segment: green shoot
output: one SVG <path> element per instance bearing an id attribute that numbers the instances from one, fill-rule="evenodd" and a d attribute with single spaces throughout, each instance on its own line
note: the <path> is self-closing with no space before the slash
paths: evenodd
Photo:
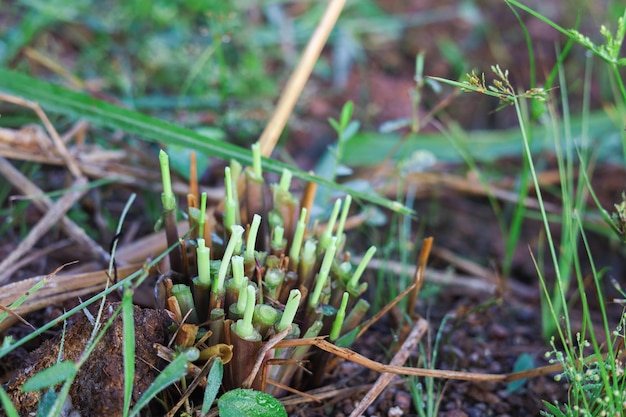
<path id="1" fill-rule="evenodd" d="M 329 338 L 331 342 L 335 342 L 339 338 L 346 314 L 346 310 L 349 297 L 348 292 L 344 292 L 342 298 L 341 304 L 338 310 L 334 321 L 332 327 Z"/>
<path id="2" fill-rule="evenodd" d="M 281 176 L 278 187 L 280 191 L 285 193 L 289 193 L 289 190 L 291 183 L 293 173 L 288 169 L 284 169 Z"/>
<path id="3" fill-rule="evenodd" d="M 224 284 L 231 258 L 242 236 L 244 231 L 243 227 L 234 224 L 231 228 L 231 235 L 219 268 L 217 280 L 214 281 L 214 286 L 212 290 L 215 294 L 220 294 L 224 292 Z"/>
<path id="4" fill-rule="evenodd" d="M 248 285 L 246 289 L 246 304 L 243 319 L 239 319 L 234 326 L 234 330 L 238 336 L 242 339 L 246 340 L 254 335 L 254 328 L 252 324 L 253 315 L 256 302 L 255 294 L 255 290 L 252 285 Z"/>
<path id="5" fill-rule="evenodd" d="M 162 197 L 162 203 L 164 211 L 168 212 L 176 210 L 176 200 L 172 188 L 169 164 L 169 158 L 166 152 L 161 149 L 159 153 L 159 158 L 161 170 L 162 178 L 163 190 Z"/>
<path id="6" fill-rule="evenodd" d="M 236 288 L 241 288 L 245 285 L 246 281 L 244 274 L 244 258 L 240 256 L 234 256 L 231 258 L 233 279 Z"/>
<path id="7" fill-rule="evenodd" d="M 260 143 L 256 142 L 251 146 L 252 154 L 252 158 L 254 178 L 258 180 L 258 179 L 262 179 L 262 163 Z"/>
<path id="8" fill-rule="evenodd" d="M 236 303 L 235 302 L 236 309 L 236 313 L 242 316 L 245 311 L 247 300 L 247 287 L 242 291 L 240 291 L 238 299 Z"/>
<path id="9" fill-rule="evenodd" d="M 304 233 L 306 229 L 306 222 L 307 208 L 302 208 L 301 212 L 300 217 L 297 223 L 294 235 L 289 253 L 289 257 L 292 262 L 297 265 L 299 261 L 303 238 L 304 238 Z"/>
<path id="10" fill-rule="evenodd" d="M 273 307 L 269 305 L 265 304 L 257 304 L 254 309 L 253 320 L 253 324 L 255 328 L 257 328 L 261 335 L 265 335 L 270 328 L 275 324 L 278 318 L 278 311 Z"/>
<path id="11" fill-rule="evenodd" d="M 342 209 L 337 228 L 336 235 L 340 245 L 343 239 L 343 233 L 345 226 L 346 221 L 348 216 L 352 200 L 352 197 L 348 194 L 344 200 L 343 208 Z"/>
<path id="12" fill-rule="evenodd" d="M 310 298 L 310 306 L 315 309 L 319 304 L 321 293 L 325 285 L 328 278 L 329 274 L 335 254 L 336 250 L 336 237 L 332 237 L 329 245 L 324 256 L 320 270 L 318 274 L 313 293 Z"/>
<path id="13" fill-rule="evenodd" d="M 194 300 L 190 289 L 187 285 L 181 284 L 177 284 L 172 286 L 172 294 L 176 299 L 179 305 L 183 317 L 188 315 L 187 322 L 192 323 L 198 323 L 198 317 L 195 309 Z"/>
<path id="14" fill-rule="evenodd" d="M 279 323 L 276 325 L 276 329 L 279 333 L 284 330 L 291 325 L 294 319 L 298 309 L 300 302 L 302 296 L 300 290 L 294 289 L 290 291 L 288 300 L 286 304 L 285 309 Z"/>
<path id="15" fill-rule="evenodd" d="M 271 242 L 272 249 L 279 250 L 284 249 L 285 245 L 286 245 L 286 241 L 284 238 L 284 229 L 281 225 L 276 225 L 274 229 L 274 232 L 272 236 L 272 244 Z"/>
<path id="16" fill-rule="evenodd" d="M 252 221 L 248 235 L 246 243 L 246 250 L 244 255 L 246 259 L 254 259 L 254 254 L 255 246 L 260 225 L 261 221 L 261 215 L 255 214 Z"/>
<path id="17" fill-rule="evenodd" d="M 207 192 L 202 192 L 201 197 L 200 212 L 200 216 L 198 224 L 199 226 L 198 236 L 204 239 L 206 219 Z"/>
<path id="18" fill-rule="evenodd" d="M 197 264 L 199 281 L 201 285 L 209 286 L 211 284 L 210 271 L 210 248 L 206 247 L 204 238 L 198 238 L 197 243 L 198 243 L 197 252 Z"/>
<path id="19" fill-rule="evenodd" d="M 375 246 L 371 246 L 366 253 L 359 264 L 356 270 L 350 279 L 348 283 L 348 288 L 354 289 L 358 288 L 359 281 L 365 269 L 370 261 L 377 250 Z"/>
<path id="20" fill-rule="evenodd" d="M 328 221 L 325 229 L 320 238 L 320 246 L 322 250 L 327 249 L 328 245 L 330 244 L 331 238 L 333 231 L 339 212 L 341 205 L 341 199 L 336 199 L 331 215 Z"/>
<path id="21" fill-rule="evenodd" d="M 229 230 L 236 225 L 236 202 L 233 196 L 233 184 L 230 167 L 226 167 L 224 170 L 225 178 L 225 204 L 224 227 Z"/>

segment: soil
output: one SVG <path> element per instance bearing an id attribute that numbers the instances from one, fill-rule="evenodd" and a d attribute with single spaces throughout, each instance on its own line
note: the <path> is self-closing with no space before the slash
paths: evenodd
<path id="1" fill-rule="evenodd" d="M 530 75 L 525 43 L 515 19 L 504 3 L 494 7 L 492 2 L 476 1 L 481 17 L 490 24 L 477 25 L 459 17 L 443 23 L 405 29 L 400 39 L 380 42 L 372 35 L 365 40 L 367 65 L 356 63 L 343 86 L 335 87 L 324 79 L 312 78 L 310 87 L 318 93 L 301 103 L 286 149 L 302 169 L 312 169 L 334 136 L 325 118 L 338 115 L 345 100 L 353 99 L 360 119 L 368 129 L 387 121 L 411 116 L 412 105 L 407 91 L 413 87 L 415 53 L 427 52 L 425 74 L 454 78 L 460 75 L 450 61 L 441 57 L 441 38 L 458 45 L 469 65 L 484 68 L 493 63 L 512 68 L 514 80 L 527 87 Z M 538 253 L 542 243 L 541 224 L 527 219 L 509 276 L 498 277 L 498 291 L 468 291 L 446 286 L 436 286 L 417 304 L 417 312 L 430 322 L 429 350 L 444 317 L 450 317 L 442 327 L 436 368 L 486 373 L 510 373 L 521 354 L 529 354 L 535 366 L 547 365 L 544 355 L 550 349 L 541 336 L 539 291 L 536 271 L 528 250 Z M 488 199 L 455 190 L 431 190 L 430 194 L 414 202 L 419 218 L 414 220 L 413 229 L 421 232 L 403 244 L 412 245 L 424 236 L 434 236 L 436 248 L 428 265 L 438 271 L 467 272 L 442 254 L 445 250 L 497 274 L 501 271 L 505 245 Z M 458 381 L 440 381 L 439 415 L 448 417 L 509 416 L 537 416 L 543 401 L 567 401 L 567 385 L 555 382 L 550 375 L 528 380 L 525 384 L 511 392 L 506 384 Z M 79 374 L 70 395 L 74 410 L 85 416 L 118 416 L 122 399 L 121 321 L 117 320 Z M 292 416 L 348 416 L 379 374 L 356 364 L 341 361 L 331 369 L 324 384 L 338 390 L 338 395 L 319 404 L 307 403 L 287 408 Z M 60 326 L 51 333 L 19 350 L 3 364 L 2 381 L 8 381 L 8 391 L 24 416 L 35 409 L 37 399 L 18 390 L 25 379 L 57 361 Z M 162 366 L 151 348 L 156 343 L 166 344 L 168 318 L 162 311 L 136 308 L 135 315 L 137 330 L 137 367 L 134 398 L 148 386 Z M 491 129 L 515 126 L 510 112 L 493 112 L 499 103 L 475 96 L 456 99 L 446 108 L 465 129 Z M 105 228 L 97 205 L 109 204 L 112 213 L 120 212 L 131 189 L 120 186 L 107 186 L 89 193 L 78 209 L 104 248 L 109 247 L 112 232 Z M 398 329 L 393 317 L 387 317 L 369 330 L 352 349 L 371 359 L 387 364 Z M 397 377 L 366 412 L 368 416 L 418 416 L 406 381 Z M 592 182 L 605 208 L 620 201 L 626 179 L 626 171 L 622 166 L 604 165 L 597 169 Z M 50 272 L 60 264 L 78 259 L 86 263 L 94 260 L 70 243 L 66 247 L 30 263 L 13 276 L 13 281 Z M 622 277 L 626 268 L 623 252 L 605 237 L 592 234 L 590 238 L 598 268 L 609 267 L 611 276 Z M 553 63 L 553 44 L 559 37 L 544 25 L 525 16 L 538 56 L 537 68 L 544 73 Z M 93 327 L 84 315 L 68 326 L 64 344 L 66 359 L 77 359 Z M 400 14 L 457 7 L 457 2 L 412 1 L 379 1 L 384 10 Z M 154 202 L 140 198 L 128 219 L 137 237 L 149 233 L 151 226 L 141 216 Z M 43 189 L 60 189 L 67 176 L 62 168 L 46 168 L 39 180 Z M 73 303 L 52 306 L 24 318 L 36 326 L 53 319 Z M 373 231 L 368 228 L 354 230 L 350 236 L 355 253 L 362 253 L 359 240 L 365 234 L 386 239 L 386 226 Z M 0 259 L 17 247 L 19 231 L 12 229 L 0 237 Z M 575 17 L 565 13 L 566 2 L 550 1 L 552 15 L 573 22 Z M 44 247 L 60 240 L 60 233 L 54 229 L 38 246 Z M 16 324 L 6 333 L 19 337 L 30 331 L 24 324 Z M 438 103 L 428 94 L 419 110 L 423 115 Z M 407 364 L 424 366 L 424 356 L 414 351 Z M 26 213 L 29 226 L 37 221 L 41 214 L 31 207 Z M 499 162 L 515 171 L 520 164 L 520 159 Z M 592 85 L 593 98 L 599 100 L 599 86 Z M 612 306 L 613 317 L 619 317 L 619 306 Z M 584 29 L 592 30 L 593 22 L 584 22 Z M 546 2 L 525 2 L 535 8 Z M 460 165 L 441 169 L 465 170 Z M 567 68 L 576 72 L 576 62 Z M 376 286 L 372 273 L 370 289 Z"/>

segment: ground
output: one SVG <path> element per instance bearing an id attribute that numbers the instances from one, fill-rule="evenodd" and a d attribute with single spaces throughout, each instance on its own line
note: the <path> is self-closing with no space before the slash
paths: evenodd
<path id="1" fill-rule="evenodd" d="M 435 241 L 425 285 L 415 311 L 429 322 L 429 337 L 412 353 L 406 365 L 424 366 L 439 332 L 436 369 L 498 374 L 511 373 L 521 355 L 529 355 L 535 368 L 549 364 L 543 355 L 552 348 L 541 335 L 540 285 L 531 252 L 545 264 L 542 269 L 550 286 L 554 279 L 545 244 L 543 226 L 536 216 L 526 218 L 510 264 L 506 265 L 506 239 L 497 221 L 510 222 L 524 156 L 519 141 L 507 152 L 477 159 L 477 166 L 468 166 L 461 156 L 441 157 L 436 149 L 453 147 L 441 135 L 422 146 L 439 158 L 423 172 L 411 172 L 404 177 L 397 165 L 409 159 L 399 151 L 377 159 L 376 165 L 349 164 L 354 172 L 345 180 L 365 178 L 382 193 L 411 206 L 417 214 L 409 219 L 383 210 L 384 225 L 355 227 L 348 235 L 351 252 L 361 255 L 372 242 L 382 248 L 387 262 L 405 263 L 405 271 L 370 270 L 368 295 L 374 302 L 387 301 L 401 289 L 389 283 L 408 282 L 423 238 L 431 235 Z M 531 88 L 534 77 L 541 84 L 556 62 L 554 48 L 565 41 L 555 30 L 527 14 L 521 15 L 533 42 L 536 74 L 532 73 L 526 41 L 514 14 L 504 2 L 367 1 L 365 6 L 351 5 L 299 101 L 274 156 L 306 170 L 319 168 L 336 136 L 327 119 L 338 117 L 345 102 L 352 99 L 362 132 L 375 132 L 385 123 L 414 117 L 425 120 L 434 109 L 438 113 L 422 126 L 422 132 L 436 134 L 443 124 L 455 123 L 464 131 L 490 131 L 508 138 L 518 129 L 513 108 L 498 110 L 499 100 L 479 95 L 454 93 L 449 87 L 439 94 L 426 87 L 415 110 L 415 55 L 425 51 L 424 75 L 458 79 L 473 69 L 491 76 L 488 68 L 495 63 L 511 71 L 511 81 L 521 89 Z M 218 127 L 227 139 L 246 147 L 257 137 L 292 66 L 294 44 L 278 41 L 261 62 L 236 38 L 242 22 L 259 29 L 269 21 L 282 30 L 311 16 L 311 4 L 290 3 L 280 6 L 246 10 L 245 19 L 223 13 L 217 33 L 232 37 L 222 43 L 224 59 L 248 63 L 226 87 L 219 81 L 234 75 L 207 68 L 204 83 L 220 92 L 194 96 L 198 85 L 176 77 L 173 65 L 159 67 L 160 60 L 175 61 L 180 50 L 166 46 L 158 50 L 167 55 L 143 59 L 128 29 L 121 30 L 104 18 L 102 31 L 81 14 L 45 24 L 2 63 L 40 77 L 71 84 L 71 78 L 45 59 L 45 55 L 84 82 L 74 86 L 106 100 L 133 107 L 196 129 Z M 99 145 L 97 152 L 77 141 L 71 148 L 78 155 L 106 157 L 104 150 L 122 152 L 111 170 L 137 168 L 130 184 L 105 184 L 88 192 L 68 213 L 106 251 L 115 237 L 115 225 L 131 192 L 139 194 L 128 215 L 121 248 L 150 233 L 160 212 L 158 174 L 155 147 L 137 138 L 93 126 L 88 128 L 87 145 Z M 530 379 L 515 389 L 504 383 L 438 380 L 439 416 L 538 416 L 544 402 L 567 401 L 567 384 L 555 382 L 551 374 Z M 338 390 L 334 398 L 287 408 L 292 416 L 348 416 L 379 373 L 340 360 L 330 371 L 323 385 Z M 49 273 L 62 264 L 77 260 L 84 270 L 102 269 L 99 259 L 70 240 L 60 229 L 54 228 L 39 239 L 36 255 L 16 267 L 6 284 Z M 22 194 L 15 188 L 6 187 L 1 191 L 3 221 L 0 237 L 0 260 L 8 257 L 43 214 L 36 206 L 10 197 Z M 609 211 L 621 201 L 626 175 L 622 157 L 598 159 L 591 181 L 600 202 Z M 397 311 L 373 326 L 352 348 L 364 356 L 388 364 L 399 332 Z M 413 381 L 396 377 L 365 415 L 418 415 L 409 388 Z M 624 251 L 600 225 L 588 236 L 597 269 L 610 268 L 608 276 L 620 281 L 624 271 Z M 2 381 L 24 378 L 22 362 L 52 363 L 57 356 L 53 350 L 45 361 L 40 350 L 30 354 L 46 339 L 59 335 L 61 325 L 25 346 L 3 363 Z M 70 179 L 66 167 L 11 161 L 45 192 L 68 188 Z M 575 46 L 565 62 L 570 107 L 581 109 L 583 86 L 584 51 Z M 552 209 L 560 208 L 558 167 L 553 152 L 544 150 L 535 154 L 544 179 L 542 185 Z M 565 27 L 576 26 L 576 15 L 567 1 L 526 2 Z M 586 5 L 580 31 L 594 34 L 615 5 L 608 1 Z M 200 181 L 219 201 L 224 161 L 212 160 Z M 74 298 L 27 315 L 25 319 L 37 327 L 48 322 L 76 303 Z M 6 105 L 0 109 L 9 128 L 17 129 L 32 121 L 32 113 L 20 107 Z M 592 109 L 601 109 L 607 100 L 607 84 L 600 75 L 590 85 Z M 103 62 L 100 48 L 120 48 L 103 74 L 89 62 L 89 44 L 95 61 Z M 483 284 L 474 287 L 445 284 L 433 277 L 438 273 L 474 279 Z M 23 13 L 31 19 L 37 14 L 16 1 L 0 16 L 0 23 Z M 498 191 L 498 213 L 476 177 L 478 169 Z M 60 132 L 68 131 L 76 119 L 50 115 Z M 581 321 L 577 295 L 571 292 L 571 311 L 575 328 Z M 16 323 L 5 332 L 19 338 L 31 331 L 24 323 Z M 182 29 L 171 27 L 168 36 L 150 38 L 150 42 L 171 42 Z M 622 307 L 610 303 L 611 318 L 616 324 Z M 608 301 L 617 295 L 611 283 L 604 283 Z M 198 101 L 186 107 L 171 98 L 178 97 Z M 606 121 L 597 132 L 614 132 L 614 125 Z M 101 44 L 107 36 L 118 38 L 119 44 Z M 151 317 L 158 329 L 167 318 Z M 105 390 L 119 402 L 118 388 Z M 143 298 L 151 301 L 153 288 L 148 288 Z M 589 283 L 590 303 L 598 304 Z M 145 30 L 164 24 L 153 20 Z M 159 79 L 157 86 L 150 86 L 149 78 Z M 588 261 L 583 262 L 584 275 L 589 273 Z M 528 204 L 533 205 L 535 194 L 531 190 Z M 552 229 L 559 240 L 558 223 Z M 162 334 L 147 335 L 163 341 Z M 360 150 L 353 142 L 347 150 Z M 185 91 L 172 87 L 185 84 Z"/>

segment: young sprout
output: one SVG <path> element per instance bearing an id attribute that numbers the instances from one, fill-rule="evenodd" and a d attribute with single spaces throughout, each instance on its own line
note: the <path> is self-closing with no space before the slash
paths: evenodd
<path id="1" fill-rule="evenodd" d="M 239 297 L 237 303 L 236 302 L 237 310 L 240 314 L 244 313 L 247 301 L 247 295 L 248 293 L 247 288 L 244 288 L 244 291 L 240 291 Z"/>
<path id="2" fill-rule="evenodd" d="M 206 218 L 206 212 L 207 196 L 206 192 L 202 192 L 201 196 L 200 213 L 200 217 L 198 223 L 199 230 L 198 231 L 198 235 L 200 238 L 204 238 Z"/>
<path id="3" fill-rule="evenodd" d="M 346 313 L 346 309 L 349 297 L 348 292 L 344 292 L 342 299 L 341 304 L 338 310 L 334 321 L 332 327 L 329 338 L 331 342 L 335 341 L 339 338 L 344 321 Z"/>
<path id="4" fill-rule="evenodd" d="M 355 272 L 350 279 L 347 287 L 352 290 L 358 288 L 359 280 L 365 269 L 367 265 L 373 256 L 376 251 L 376 246 L 371 246 L 368 250 L 359 264 Z"/>
<path id="5" fill-rule="evenodd" d="M 336 234 L 336 236 L 340 245 L 343 238 L 342 236 L 345 225 L 351 204 L 353 198 L 348 194 L 345 198 L 338 224 Z"/>
<path id="6" fill-rule="evenodd" d="M 211 282 L 210 273 L 210 248 L 206 247 L 204 238 L 198 238 L 197 242 L 198 244 L 197 250 L 197 254 L 198 280 L 201 285 L 209 286 Z"/>
<path id="7" fill-rule="evenodd" d="M 234 199 L 233 188 L 233 184 L 230 167 L 226 167 L 224 170 L 225 176 L 225 206 L 224 227 L 229 231 L 236 223 L 236 213 L 237 209 L 236 204 L 236 200 Z"/>
<path id="8" fill-rule="evenodd" d="M 248 285 L 246 289 L 246 304 L 243 319 L 239 319 L 234 326 L 234 330 L 239 337 L 244 340 L 254 336 L 254 328 L 252 322 L 255 304 L 255 290 L 252 285 Z"/>
<path id="9" fill-rule="evenodd" d="M 292 262 L 297 265 L 299 261 L 301 248 L 305 230 L 306 230 L 306 220 L 307 210 L 306 208 L 302 208 L 299 220 L 298 221 L 289 253 L 289 257 Z"/>
<path id="10" fill-rule="evenodd" d="M 293 173 L 289 170 L 290 169 L 284 168 L 282 172 L 281 178 L 279 182 L 279 190 L 288 194 L 291 183 Z"/>
<path id="11" fill-rule="evenodd" d="M 253 323 L 254 327 L 258 330 L 261 335 L 266 335 L 269 329 L 276 323 L 278 316 L 278 311 L 273 307 L 269 305 L 265 304 L 257 304 L 254 309 L 253 319 Z"/>
<path id="12" fill-rule="evenodd" d="M 304 244 L 302 251 L 302 255 L 298 270 L 299 274 L 299 283 L 303 285 L 307 288 L 309 288 L 314 273 L 313 268 L 316 262 L 316 258 L 317 242 L 309 237 Z"/>
<path id="13" fill-rule="evenodd" d="M 370 304 L 364 299 L 360 298 L 352 308 L 350 312 L 347 316 L 342 327 L 342 333 L 346 333 L 352 330 L 362 323 L 362 321 L 370 307 Z"/>
<path id="14" fill-rule="evenodd" d="M 309 303 L 311 307 L 316 308 L 319 303 L 321 294 L 324 287 L 328 278 L 329 273 L 333 262 L 336 250 L 336 237 L 332 237 L 329 245 L 324 256 L 320 270 L 318 274 L 313 293 L 310 298 L 310 302 Z"/>
<path id="15" fill-rule="evenodd" d="M 162 196 L 162 201 L 163 207 L 166 212 L 176 210 L 176 202 L 175 197 L 173 193 L 171 181 L 170 171 L 169 164 L 169 159 L 168 155 L 164 150 L 160 150 L 159 157 L 160 164 L 162 177 L 163 191 Z"/>
<path id="16" fill-rule="evenodd" d="M 242 236 L 244 231 L 243 227 L 237 225 L 231 226 L 231 235 L 223 256 L 220 266 L 218 274 L 217 280 L 214 281 L 213 288 L 213 292 L 218 294 L 224 292 L 224 283 L 229 264 L 234 251 L 240 240 Z"/>
<path id="17" fill-rule="evenodd" d="M 252 221 L 248 235 L 246 243 L 246 250 L 244 255 L 246 259 L 253 259 L 254 257 L 255 244 L 257 239 L 258 231 L 260 226 L 261 220 L 261 215 L 255 214 Z"/>
<path id="18" fill-rule="evenodd" d="M 258 141 L 251 146 L 252 153 L 253 169 L 254 176 L 257 180 L 262 178 L 262 164 L 260 144 Z"/>
<path id="19" fill-rule="evenodd" d="M 192 323 L 198 323 L 198 319 L 194 304 L 194 300 L 190 289 L 187 285 L 181 284 L 177 284 L 172 287 L 172 294 L 176 299 L 180 308 L 181 313 L 183 317 L 189 313 L 187 320 L 187 322 Z"/>
<path id="20" fill-rule="evenodd" d="M 294 289 L 290 291 L 288 300 L 286 304 L 285 309 L 281 318 L 279 322 L 276 326 L 276 331 L 280 332 L 284 330 L 291 325 L 296 314 L 300 303 L 301 297 L 301 293 L 298 289 Z"/>
<path id="21" fill-rule="evenodd" d="M 284 239 L 284 228 L 280 225 L 276 225 L 274 228 L 274 234 L 273 232 L 271 247 L 273 251 L 280 252 L 278 253 L 273 253 L 278 256 L 283 253 L 286 245 L 286 239 Z"/>
<path id="22" fill-rule="evenodd" d="M 244 261 L 243 257 L 239 256 L 232 256 L 231 260 L 232 266 L 233 282 L 235 287 L 241 289 L 246 282 L 244 274 Z"/>
<path id="23" fill-rule="evenodd" d="M 334 226 L 338 216 L 341 203 L 341 199 L 336 200 L 330 217 L 328 221 L 325 229 L 320 238 L 320 246 L 322 250 L 327 249 L 330 242 Z"/>

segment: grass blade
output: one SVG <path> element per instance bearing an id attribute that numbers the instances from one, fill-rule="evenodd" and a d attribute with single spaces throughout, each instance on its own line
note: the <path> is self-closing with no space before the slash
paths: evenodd
<path id="1" fill-rule="evenodd" d="M 22 388 L 24 392 L 35 391 L 54 386 L 73 377 L 77 373 L 77 368 L 74 362 L 70 361 L 62 361 L 47 368 L 38 373 L 25 382 Z"/>
<path id="2" fill-rule="evenodd" d="M 124 371 L 124 405 L 123 409 L 124 417 L 128 416 L 132 394 L 135 371 L 135 329 L 134 322 L 133 291 L 129 288 L 124 288 L 122 303 L 123 333 L 123 349 Z"/>
<path id="3" fill-rule="evenodd" d="M 229 143 L 216 140 L 179 126 L 103 101 L 91 97 L 11 70 L 0 69 L 0 91 L 19 96 L 32 101 L 36 101 L 48 111 L 83 118 L 96 125 L 122 130 L 128 133 L 137 135 L 146 140 L 163 143 L 167 145 L 177 145 L 228 160 L 233 159 L 247 166 L 252 166 L 251 152 Z M 280 173 L 286 168 L 290 169 L 296 177 L 302 180 L 315 182 L 351 194 L 354 198 L 364 200 L 404 214 L 413 214 L 412 210 L 397 202 L 375 195 L 358 192 L 325 179 L 293 168 L 268 158 L 263 158 L 263 170 Z"/>
<path id="4" fill-rule="evenodd" d="M 138 415 L 142 408 L 146 406 L 157 394 L 172 384 L 178 381 L 186 374 L 187 368 L 187 358 L 184 354 L 180 354 L 163 370 L 137 402 L 130 415 L 132 417 Z"/>
<path id="5" fill-rule="evenodd" d="M 2 409 L 4 413 L 6 413 L 7 417 L 19 417 L 19 415 L 16 410 L 15 407 L 8 396 L 6 392 L 2 387 L 2 385 L 0 385 L 0 402 L 2 405 Z"/>

